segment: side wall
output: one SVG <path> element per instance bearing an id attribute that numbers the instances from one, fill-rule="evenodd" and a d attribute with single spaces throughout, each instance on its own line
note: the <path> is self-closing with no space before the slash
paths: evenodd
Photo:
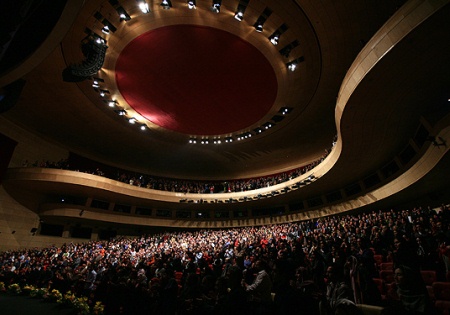
<path id="1" fill-rule="evenodd" d="M 53 162 L 55 162 L 68 157 L 69 151 L 59 146 L 52 144 L 12 123 L 1 116 L 0 117 L 0 133 L 10 138 L 18 143 L 15 149 L 9 165 L 9 167 L 21 167 L 25 161 L 27 161 L 32 164 L 36 161 L 40 162 L 46 160 Z"/>
<path id="2" fill-rule="evenodd" d="M 13 250 L 21 248 L 46 247 L 53 245 L 60 246 L 64 243 L 77 242 L 85 242 L 89 240 L 83 239 L 84 240 L 67 238 L 46 236 L 39 236 L 31 230 L 39 227 L 39 218 L 37 214 L 26 208 L 17 202 L 11 196 L 10 197 L 0 185 L 0 252 L 8 250 Z"/>
<path id="3" fill-rule="evenodd" d="M 0 251 L 20 248 L 39 247 L 43 247 L 54 244 L 58 246 L 70 240 L 59 237 L 52 237 L 33 235 L 31 229 L 39 227 L 39 218 L 37 214 L 26 208 L 17 202 L 10 196 L 5 191 L 0 184 Z M 0 116 L 0 133 L 13 140 L 18 143 L 14 150 L 8 167 L 21 167 L 25 161 L 32 163 L 36 161 L 40 162 L 44 160 L 55 162 L 68 157 L 68 151 L 62 148 L 52 144 L 33 134 L 28 132 Z"/>

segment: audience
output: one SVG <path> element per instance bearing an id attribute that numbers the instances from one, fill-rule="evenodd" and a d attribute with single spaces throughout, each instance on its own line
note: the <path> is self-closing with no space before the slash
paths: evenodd
<path id="1" fill-rule="evenodd" d="M 397 292 L 399 299 L 399 303 L 394 303 L 383 310 L 383 315 L 418 315 L 422 314 L 431 315 L 436 314 L 436 311 L 430 300 L 425 284 L 418 269 L 414 269 L 405 265 L 398 265 L 395 269 L 395 283 L 397 287 Z"/>
<path id="2" fill-rule="evenodd" d="M 132 314 L 139 312 L 170 314 L 234 314 L 245 310 L 244 314 L 278 314 L 286 312 L 291 307 L 300 307 L 310 314 L 332 314 L 355 311 L 346 307 L 364 303 L 385 306 L 387 312 L 398 309 L 409 314 L 430 314 L 428 294 L 417 277 L 419 269 L 437 270 L 437 281 L 447 281 L 450 233 L 450 208 L 443 205 L 438 209 L 416 207 L 409 210 L 346 214 L 305 221 L 265 226 L 210 230 L 166 232 L 132 239 L 119 238 L 43 248 L 22 249 L 0 253 L 0 281 L 9 284 L 31 285 L 88 296 L 90 302 L 103 301 L 106 314 Z M 383 255 L 383 260 L 393 262 L 397 282 L 398 304 L 377 298 L 371 279 L 377 274 L 373 254 Z"/>
<path id="3" fill-rule="evenodd" d="M 328 266 L 326 273 L 327 285 L 325 294 L 319 304 L 320 315 L 351 314 L 356 313 L 357 310 L 356 305 L 353 299 L 353 292 L 351 286 L 347 281 L 344 281 L 344 269 L 336 264 Z"/>
<path id="4" fill-rule="evenodd" d="M 44 161 L 31 163 L 26 159 L 22 164 L 23 167 L 35 167 L 63 169 L 77 171 L 109 178 L 115 180 L 135 186 L 158 190 L 186 193 L 221 193 L 240 192 L 258 189 L 271 186 L 282 183 L 300 176 L 311 170 L 318 165 L 327 157 L 331 150 L 325 150 L 325 154 L 316 161 L 292 170 L 278 174 L 270 175 L 256 178 L 225 180 L 212 182 L 176 179 L 166 178 L 143 174 L 135 173 L 106 166 L 99 166 L 96 162 L 80 157 L 69 159 L 62 159 L 58 162 Z M 108 170 L 102 170 L 103 167 Z"/>

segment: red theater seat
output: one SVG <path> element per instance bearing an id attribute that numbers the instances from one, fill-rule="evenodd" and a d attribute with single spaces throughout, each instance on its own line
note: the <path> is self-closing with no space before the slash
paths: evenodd
<path id="1" fill-rule="evenodd" d="M 380 266 L 380 270 L 386 270 L 393 271 L 393 263 L 391 262 L 383 262 L 385 263 L 381 263 Z"/>
<path id="2" fill-rule="evenodd" d="M 437 280 L 436 271 L 432 270 L 421 270 L 421 274 L 422 278 L 427 286 L 431 286 Z"/>
<path id="3" fill-rule="evenodd" d="M 374 259 L 376 263 L 378 270 L 380 266 L 383 262 L 383 255 L 376 254 L 375 256 L 374 254 Z"/>
<path id="4" fill-rule="evenodd" d="M 435 304 L 436 308 L 440 314 L 444 314 L 445 315 L 450 314 L 450 283 L 448 282 L 434 282 L 432 285 L 433 290 L 435 298 Z"/>
<path id="5" fill-rule="evenodd" d="M 384 280 L 380 278 L 373 278 L 374 283 L 376 284 L 379 291 L 383 300 L 384 299 L 386 298 L 386 288 Z"/>
<path id="6" fill-rule="evenodd" d="M 394 281 L 394 272 L 391 268 L 391 270 L 380 270 L 379 275 L 380 275 L 379 278 L 380 278 L 387 284 L 393 283 Z"/>

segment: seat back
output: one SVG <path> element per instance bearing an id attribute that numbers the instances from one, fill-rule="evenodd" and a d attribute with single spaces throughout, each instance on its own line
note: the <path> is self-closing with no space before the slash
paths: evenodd
<path id="1" fill-rule="evenodd" d="M 420 270 L 422 278 L 423 279 L 426 285 L 432 285 L 437 280 L 436 271 L 432 270 Z"/>
<path id="2" fill-rule="evenodd" d="M 448 282 L 435 282 L 432 284 L 434 295 L 436 300 L 441 300 L 450 301 L 450 283 Z"/>
<path id="3" fill-rule="evenodd" d="M 380 270 L 379 274 L 379 278 L 381 278 L 386 284 L 393 283 L 394 281 L 394 272 L 391 268 L 391 270 Z"/>
<path id="4" fill-rule="evenodd" d="M 434 282 L 432 285 L 434 295 L 435 299 L 435 306 L 439 314 L 450 314 L 450 283 L 448 282 Z"/>
<path id="5" fill-rule="evenodd" d="M 385 263 L 381 263 L 380 266 L 380 270 L 388 270 L 393 271 L 393 262 L 383 262 Z"/>

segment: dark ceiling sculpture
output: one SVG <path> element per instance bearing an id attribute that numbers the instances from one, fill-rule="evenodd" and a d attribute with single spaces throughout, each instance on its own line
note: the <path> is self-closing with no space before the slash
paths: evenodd
<path id="1" fill-rule="evenodd" d="M 70 66 L 63 70 L 63 80 L 67 82 L 80 82 L 94 75 L 102 68 L 105 58 L 107 47 L 105 40 L 100 37 L 94 35 L 90 35 L 82 41 L 82 51 L 85 58 L 81 64 L 74 64 Z"/>

